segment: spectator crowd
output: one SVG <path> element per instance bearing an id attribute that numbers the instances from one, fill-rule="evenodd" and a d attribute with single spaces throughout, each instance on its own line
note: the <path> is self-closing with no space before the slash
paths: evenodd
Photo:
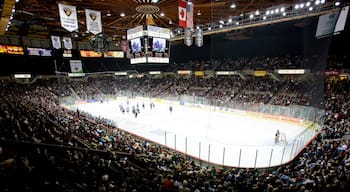
<path id="1" fill-rule="evenodd" d="M 190 192 L 277 191 L 303 192 L 334 191 L 350 191 L 350 140 L 343 139 L 349 132 L 350 86 L 348 80 L 335 80 L 327 79 L 324 95 L 319 95 L 322 90 L 314 89 L 314 82 L 293 79 L 278 81 L 267 78 L 253 78 L 243 79 L 237 76 L 225 76 L 206 78 L 166 78 L 162 79 L 142 78 L 117 78 L 110 76 L 98 78 L 85 78 L 81 81 L 41 80 L 32 84 L 19 84 L 12 82 L 0 82 L 0 172 L 1 178 L 0 187 L 2 191 L 88 191 L 142 192 L 153 191 L 165 192 L 169 191 Z M 236 103 L 258 103 L 282 105 L 290 105 L 323 106 L 326 111 L 322 130 L 293 162 L 266 170 L 209 166 L 200 166 L 184 155 L 120 130 L 112 125 L 107 119 L 97 118 L 79 111 L 72 111 L 61 107 L 58 100 L 62 97 L 72 97 L 82 99 L 95 99 L 100 95 L 116 95 L 121 92 L 126 92 L 137 95 L 146 95 L 152 97 L 163 97 L 187 95 L 203 97 L 215 104 L 230 107 L 236 107 Z M 273 66 L 277 63 L 274 58 L 264 58 Z M 296 58 L 295 63 L 302 62 Z M 197 66 L 204 69 L 206 65 Z M 326 98 L 320 101 L 319 97 Z M 217 64 L 218 68 L 223 67 Z"/>

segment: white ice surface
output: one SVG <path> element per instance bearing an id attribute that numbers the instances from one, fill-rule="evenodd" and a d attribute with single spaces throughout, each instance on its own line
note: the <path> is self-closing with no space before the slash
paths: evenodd
<path id="1" fill-rule="evenodd" d="M 124 114 L 118 109 L 121 103 L 125 108 L 127 105 L 125 100 L 115 100 L 103 103 L 96 102 L 92 103 L 80 104 L 72 107 L 89 113 L 95 116 L 103 117 L 115 121 L 118 128 L 166 146 L 202 160 L 221 165 L 247 167 L 265 167 L 278 165 L 287 162 L 292 159 L 313 135 L 313 131 L 299 125 L 288 123 L 284 121 L 272 120 L 257 118 L 236 114 L 205 110 L 200 108 L 188 107 L 174 104 L 172 113 L 169 110 L 169 104 L 161 103 L 155 103 L 155 108 L 151 110 L 148 102 L 144 102 L 146 108 L 142 108 L 143 101 L 133 100 L 129 100 L 129 105 L 130 109 L 138 103 L 141 111 L 137 118 L 130 112 Z M 288 144 L 284 145 L 280 144 L 275 144 L 274 138 L 277 128 L 281 132 L 286 134 Z"/>

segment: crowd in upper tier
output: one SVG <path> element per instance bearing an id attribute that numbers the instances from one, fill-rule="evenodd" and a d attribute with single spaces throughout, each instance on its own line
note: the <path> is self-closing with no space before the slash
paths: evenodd
<path id="1" fill-rule="evenodd" d="M 256 69 L 272 70 L 275 69 L 301 69 L 306 67 L 304 66 L 312 66 L 313 62 L 314 64 L 316 60 L 315 56 L 307 59 L 300 56 L 294 56 L 286 55 L 282 57 L 275 56 L 275 57 L 256 56 L 258 57 L 241 57 L 222 59 L 216 59 L 196 61 L 192 61 L 181 63 L 170 64 L 168 71 L 185 70 L 206 70 L 227 71 L 237 70 Z"/>
<path id="2" fill-rule="evenodd" d="M 350 132 L 349 128 L 350 98 L 349 94 L 350 84 L 348 80 L 327 79 L 324 88 L 319 89 L 318 82 L 306 80 L 289 80 L 277 81 L 267 78 L 243 78 L 236 76 L 227 76 L 206 78 L 176 78 L 154 79 L 149 78 L 117 79 L 113 76 L 107 76 L 100 78 L 85 78 L 81 80 L 42 80 L 29 85 L 10 82 L 0 82 L 0 180 L 0 188 L 4 191 L 89 191 L 141 192 L 162 191 L 199 192 L 266 191 L 313 192 L 350 191 L 350 141 L 343 138 Z M 182 154 L 117 129 L 109 120 L 94 117 L 79 111 L 73 111 L 60 107 L 59 101 L 63 96 L 78 99 L 91 99 L 105 95 L 118 95 L 120 92 L 155 97 L 165 97 L 187 95 L 203 97 L 213 104 L 235 107 L 243 103 L 264 103 L 264 104 L 321 106 L 325 108 L 324 124 L 321 131 L 317 136 L 293 162 L 266 170 L 236 168 L 226 168 L 210 166 L 201 166 Z"/>
<path id="3" fill-rule="evenodd" d="M 82 99 L 96 99 L 101 95 L 117 95 L 123 93 L 131 93 L 135 96 L 170 97 L 186 95 L 204 98 L 211 104 L 222 105 L 229 107 L 237 107 L 236 105 L 257 103 L 281 105 L 285 106 L 294 105 L 317 106 L 324 96 L 322 89 L 319 81 L 308 81 L 292 79 L 290 80 L 275 80 L 268 77 L 250 77 L 244 80 L 239 76 L 222 76 L 207 78 L 198 78 L 194 77 L 186 78 L 182 77 L 178 78 L 163 78 L 159 79 L 147 78 L 117 78 L 111 76 L 96 80 L 93 78 L 88 78 L 82 82 L 71 81 L 73 82 L 64 83 L 65 90 L 64 94 L 59 95 L 72 96 Z M 51 90 L 55 89 L 58 90 L 61 89 L 52 87 Z"/>

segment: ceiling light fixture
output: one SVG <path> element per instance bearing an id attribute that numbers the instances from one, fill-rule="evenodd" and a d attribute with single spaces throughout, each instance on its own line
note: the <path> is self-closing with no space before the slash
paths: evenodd
<path id="1" fill-rule="evenodd" d="M 125 13 L 121 12 L 123 13 L 120 13 L 120 16 L 123 17 L 125 16 Z"/>
<path id="2" fill-rule="evenodd" d="M 230 8 L 233 8 L 231 9 L 236 8 L 236 4 L 234 3 L 230 5 Z"/>

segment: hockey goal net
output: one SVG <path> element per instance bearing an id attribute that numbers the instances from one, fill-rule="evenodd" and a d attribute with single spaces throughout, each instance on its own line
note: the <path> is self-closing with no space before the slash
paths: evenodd
<path id="1" fill-rule="evenodd" d="M 287 140 L 286 134 L 284 132 L 280 132 L 279 136 L 278 137 L 278 144 L 287 144 L 288 143 Z"/>

